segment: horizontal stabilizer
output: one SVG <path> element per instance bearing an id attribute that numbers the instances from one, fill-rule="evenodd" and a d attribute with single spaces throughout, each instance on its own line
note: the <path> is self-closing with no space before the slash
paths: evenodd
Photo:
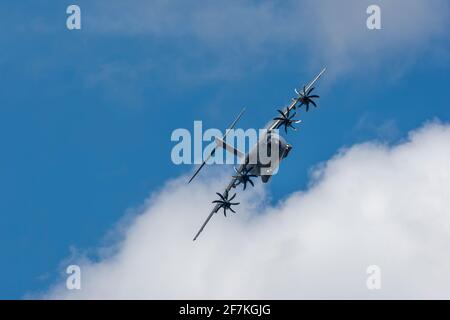
<path id="1" fill-rule="evenodd" d="M 242 159 L 245 156 L 244 153 L 243 153 L 232 146 L 228 144 L 220 138 L 216 137 L 215 140 L 217 148 L 218 147 L 220 147 L 231 153 L 232 153 Z"/>

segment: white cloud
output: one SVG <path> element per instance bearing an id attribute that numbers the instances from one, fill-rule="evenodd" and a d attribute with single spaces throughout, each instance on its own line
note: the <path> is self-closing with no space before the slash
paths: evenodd
<path id="1" fill-rule="evenodd" d="M 388 67 L 390 76 L 401 72 L 425 54 L 432 56 L 440 49 L 439 40 L 448 41 L 448 31 L 449 22 L 447 18 L 450 11 L 450 7 L 447 1 L 404 0 L 381 0 L 377 1 L 365 0 L 342 0 L 337 6 L 334 0 L 319 1 L 320 4 L 311 6 L 313 20 L 308 23 L 315 26 L 312 30 L 313 36 L 313 53 L 325 62 L 330 61 L 335 73 L 351 71 L 373 72 L 379 67 Z M 381 7 L 382 30 L 373 31 L 366 28 L 366 20 L 368 16 L 365 12 L 367 7 L 375 3 Z"/>
<path id="2" fill-rule="evenodd" d="M 398 145 L 390 146 L 374 143 L 359 144 L 342 151 L 315 171 L 310 189 L 290 195 L 275 207 L 262 203 L 266 195 L 261 184 L 251 192 L 239 193 L 239 213 L 226 219 L 220 214 L 216 215 L 197 242 L 191 242 L 192 237 L 210 209 L 214 191 L 222 189 L 223 179 L 203 179 L 187 187 L 185 177 L 171 182 L 147 201 L 142 212 L 127 227 L 122 241 L 115 246 L 115 253 L 96 262 L 82 261 L 82 290 L 68 292 L 62 280 L 45 297 L 61 298 L 275 298 L 450 298 L 450 142 L 450 126 L 437 123 L 430 123 L 410 134 L 408 139 Z M 382 290 L 370 292 L 366 287 L 366 267 L 373 264 L 380 265 L 382 272 Z M 279 175 L 288 175 L 295 180 L 296 172 L 287 173 L 281 168 Z M 290 157 L 299 156 L 294 150 Z"/>
<path id="3" fill-rule="evenodd" d="M 324 65 L 329 66 L 329 73 L 336 75 L 351 71 L 373 72 L 379 66 L 389 66 L 390 73 L 401 74 L 403 70 L 425 54 L 430 55 L 448 53 L 447 46 L 440 45 L 439 40 L 448 41 L 448 34 L 450 6 L 446 0 L 380 0 L 376 2 L 381 7 L 382 31 L 369 31 L 366 26 L 367 7 L 375 2 L 367 0 L 342 0 L 337 3 L 333 0 L 313 1 L 238 1 L 174 1 L 136 1 L 132 3 L 112 1 L 97 3 L 97 10 L 88 16 L 88 31 L 106 33 L 150 36 L 149 39 L 175 45 L 182 49 L 175 64 L 178 68 L 183 65 L 189 70 L 189 65 L 201 61 L 201 76 L 210 79 L 214 76 L 226 78 L 227 74 L 244 73 L 250 68 L 257 68 L 282 61 L 290 61 L 292 68 L 311 68 L 315 70 Z M 204 70 L 205 59 L 211 65 Z"/>

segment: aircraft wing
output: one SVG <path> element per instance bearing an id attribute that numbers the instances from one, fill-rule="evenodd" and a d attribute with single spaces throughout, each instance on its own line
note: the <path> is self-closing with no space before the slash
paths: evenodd
<path id="1" fill-rule="evenodd" d="M 289 106 L 285 108 L 284 113 L 290 112 L 291 110 L 295 108 L 295 106 L 298 102 L 301 97 L 301 93 L 299 93 L 296 89 L 297 97 L 292 99 L 293 100 L 291 104 Z M 305 91 L 307 91 L 316 83 L 326 70 L 326 68 L 325 68 L 321 70 L 321 72 L 305 87 Z M 270 131 L 270 130 L 277 129 L 280 125 L 282 121 L 280 120 L 272 120 L 266 127 L 266 129 Z"/>
<path id="2" fill-rule="evenodd" d="M 196 240 L 203 230 L 214 214 L 217 213 L 220 207 L 220 205 L 218 204 L 216 204 L 210 213 L 201 227 L 195 236 L 193 240 L 194 241 Z M 235 184 L 237 180 L 237 178 L 233 177 L 230 182 L 227 186 L 223 194 L 227 194 L 232 189 Z M 239 169 L 240 170 L 242 170 L 245 166 L 245 164 L 242 164 Z"/>

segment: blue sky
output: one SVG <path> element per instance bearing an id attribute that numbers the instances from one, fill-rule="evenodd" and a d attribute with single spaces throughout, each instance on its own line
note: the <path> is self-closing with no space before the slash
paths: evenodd
<path id="1" fill-rule="evenodd" d="M 301 116 L 303 122 L 298 133 L 287 135 L 295 148 L 269 187 L 274 203 L 293 191 L 307 187 L 309 169 L 334 155 L 341 148 L 361 141 L 378 139 L 392 144 L 404 138 L 407 132 L 432 119 L 449 122 L 448 94 L 450 79 L 449 40 L 446 36 L 448 5 L 439 0 L 422 12 L 421 1 L 411 1 L 411 21 L 399 21 L 402 6 L 382 8 L 383 30 L 370 31 L 365 28 L 365 4 L 345 1 L 342 10 L 351 8 L 351 20 L 333 14 L 332 1 L 318 5 L 306 0 L 307 16 L 293 15 L 289 8 L 297 8 L 298 2 L 264 2 L 265 6 L 252 1 L 216 8 L 215 2 L 173 2 L 166 8 L 157 1 L 151 6 L 140 0 L 129 4 L 125 1 L 76 1 L 82 11 L 82 31 L 69 31 L 65 27 L 67 1 L 4 2 L 0 6 L 2 49 L 0 55 L 0 143 L 2 150 L 0 161 L 0 252 L 0 298 L 20 298 L 27 294 L 44 290 L 60 276 L 61 262 L 71 254 L 71 250 L 89 251 L 103 242 L 108 232 L 130 209 L 139 207 L 148 196 L 168 180 L 191 171 L 192 167 L 172 165 L 170 158 L 172 131 L 177 128 L 192 128 L 194 120 L 204 120 L 204 127 L 224 128 L 245 105 L 248 111 L 240 123 L 243 128 L 263 126 L 292 97 L 294 88 L 308 81 L 325 65 L 330 69 L 318 86 L 321 96 L 319 108 Z M 288 176 L 292 170 L 301 178 L 295 181 Z M 278 24 L 283 17 L 299 19 Z"/>

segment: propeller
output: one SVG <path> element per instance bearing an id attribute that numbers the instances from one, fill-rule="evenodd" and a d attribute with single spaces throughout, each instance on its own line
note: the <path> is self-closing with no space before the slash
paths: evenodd
<path id="1" fill-rule="evenodd" d="M 284 129 L 287 134 L 287 130 L 289 126 L 290 127 L 294 130 L 298 130 L 291 124 L 295 123 L 299 123 L 302 121 L 300 120 L 292 119 L 295 117 L 296 113 L 294 111 L 294 114 L 290 115 L 290 111 L 288 108 L 285 114 L 282 110 L 277 110 L 280 114 L 282 116 L 274 118 L 274 120 L 278 120 L 281 121 L 281 122 L 278 127 L 284 126 Z"/>
<path id="2" fill-rule="evenodd" d="M 311 104 L 315 107 L 317 107 L 317 105 L 313 99 L 319 98 L 321 96 L 317 95 L 311 95 L 311 94 L 314 89 L 314 87 L 313 87 L 308 90 L 306 90 L 306 87 L 303 87 L 303 90 L 300 92 L 299 93 L 296 89 L 295 91 L 298 95 L 299 96 L 298 100 L 300 103 L 298 107 L 299 108 L 303 105 L 307 106 L 306 107 L 306 111 L 310 110 L 309 109 L 310 104 Z"/>
<path id="3" fill-rule="evenodd" d="M 239 205 L 239 203 L 235 203 L 231 202 L 236 196 L 236 194 L 234 194 L 229 200 L 228 197 L 228 192 L 224 192 L 226 193 L 223 195 L 219 193 L 215 193 L 220 197 L 220 200 L 216 200 L 211 203 L 215 203 L 219 204 L 218 210 L 217 211 L 221 209 L 219 208 L 223 208 L 224 215 L 226 218 L 226 210 L 230 210 L 234 213 L 236 212 L 230 207 L 233 205 Z"/>
<path id="4" fill-rule="evenodd" d="M 237 183 L 234 184 L 234 188 L 235 187 L 242 183 L 243 185 L 243 190 L 245 190 L 248 182 L 249 183 L 254 187 L 254 184 L 251 178 L 255 178 L 258 176 L 249 173 L 251 172 L 252 167 L 248 168 L 248 169 L 244 167 L 240 172 L 235 166 L 234 168 L 236 175 L 232 177 L 237 179 Z"/>

